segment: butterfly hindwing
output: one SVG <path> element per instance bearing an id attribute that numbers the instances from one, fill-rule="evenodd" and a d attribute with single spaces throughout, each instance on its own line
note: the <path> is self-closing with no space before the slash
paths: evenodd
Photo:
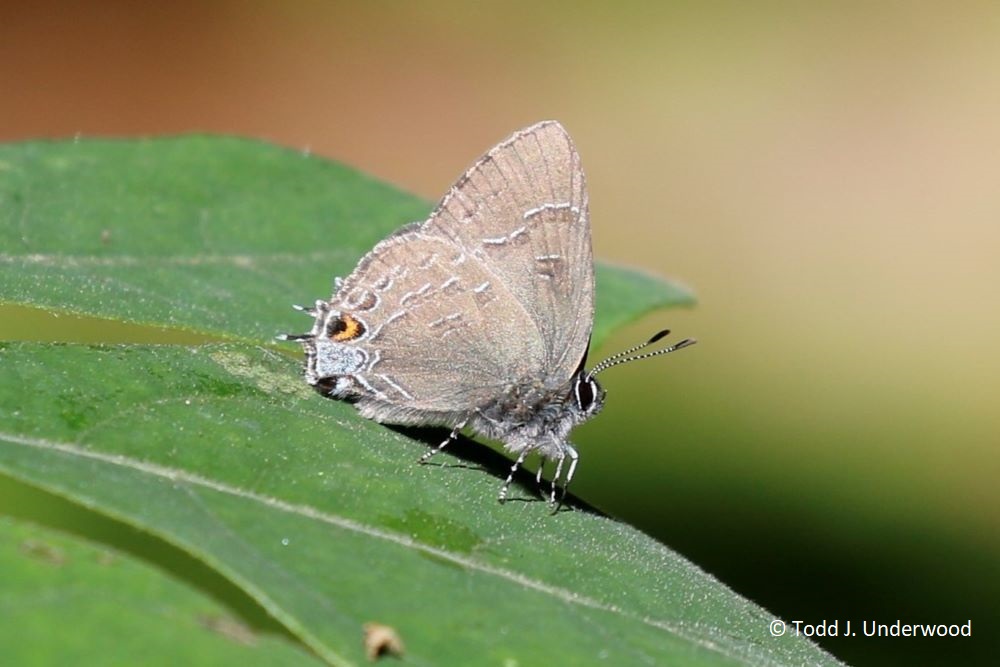
<path id="1" fill-rule="evenodd" d="M 544 361 L 544 353 L 527 311 L 488 269 L 448 239 L 426 235 L 418 228 L 410 228 L 379 243 L 342 284 L 330 306 L 358 321 L 364 333 L 344 344 L 361 346 L 370 362 L 359 377 L 361 396 L 391 411 L 394 404 L 412 410 L 453 413 L 487 402 L 517 380 L 531 376 Z M 398 409 L 395 417 L 406 416 Z"/>

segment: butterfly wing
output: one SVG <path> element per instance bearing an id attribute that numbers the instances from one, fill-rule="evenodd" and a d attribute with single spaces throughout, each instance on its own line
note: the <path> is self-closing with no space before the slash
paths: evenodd
<path id="1" fill-rule="evenodd" d="M 566 386 L 586 351 L 592 326 L 594 293 L 587 196 L 580 160 L 565 129 L 555 122 L 544 122 L 520 131 L 488 152 L 453 186 L 425 223 L 406 226 L 376 245 L 342 283 L 328 305 L 338 315 L 337 330 L 329 333 L 332 359 L 343 359 L 361 412 L 380 421 L 400 423 L 456 423 L 473 408 L 490 405 L 514 388 L 539 383 L 549 391 Z"/>
<path id="2" fill-rule="evenodd" d="M 529 318 L 537 333 L 529 334 L 520 323 L 508 333 L 537 336 L 543 349 L 543 358 L 532 374 L 552 390 L 564 385 L 574 373 L 587 350 L 593 323 L 594 283 L 587 191 L 580 158 L 566 130 L 556 121 L 545 121 L 519 131 L 487 153 L 454 185 L 421 228 L 421 233 L 447 239 L 468 256 L 478 261 L 494 282 L 503 283 Z"/>
<path id="3" fill-rule="evenodd" d="M 486 403 L 504 392 L 514 378 L 527 377 L 543 363 L 544 351 L 528 312 L 497 277 L 449 239 L 425 234 L 419 226 L 411 225 L 380 242 L 359 264 L 331 299 L 330 308 L 352 323 L 353 330 L 340 344 L 359 348 L 367 363 L 352 374 L 362 413 L 388 423 L 427 423 L 435 420 L 434 412 L 443 424 L 457 421 L 454 416 Z"/>

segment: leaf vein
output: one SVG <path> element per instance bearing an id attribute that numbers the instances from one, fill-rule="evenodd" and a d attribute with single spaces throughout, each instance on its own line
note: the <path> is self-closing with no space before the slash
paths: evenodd
<path id="1" fill-rule="evenodd" d="M 122 455 L 91 451 L 72 444 L 0 432 L 0 438 L 13 444 L 47 450 L 128 468 L 144 474 L 201 487 L 261 504 L 272 509 L 306 518 L 385 541 L 443 559 L 465 568 L 504 579 L 528 589 L 549 595 L 571 604 L 619 615 L 666 632 L 732 659 L 742 660 L 746 658 L 705 636 L 704 631 L 688 631 L 688 624 L 666 621 L 631 613 L 617 606 L 546 583 L 517 572 L 496 566 L 415 541 L 407 536 L 372 526 L 307 505 L 292 503 L 220 482 L 186 471 L 138 460 Z"/>

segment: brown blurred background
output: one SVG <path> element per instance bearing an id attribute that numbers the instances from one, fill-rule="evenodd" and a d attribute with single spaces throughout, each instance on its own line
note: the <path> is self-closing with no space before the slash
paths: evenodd
<path id="1" fill-rule="evenodd" d="M 823 645 L 853 664 L 986 664 L 998 629 L 1000 473 L 1000 6 L 994 3 L 536 3 L 359 3 L 304 1 L 120 2 L 0 3 L 0 139 L 207 132 L 255 136 L 345 162 L 428 198 L 437 199 L 473 158 L 514 129 L 543 118 L 558 118 L 572 131 L 588 172 L 596 256 L 678 277 L 699 293 L 697 309 L 657 313 L 621 334 L 595 357 L 635 342 L 662 325 L 701 340 L 697 348 L 607 374 L 609 401 L 604 416 L 576 433 L 583 461 L 574 486 L 580 497 L 652 533 L 742 593 L 787 619 L 961 623 L 972 619 L 974 639 L 831 639 Z"/>

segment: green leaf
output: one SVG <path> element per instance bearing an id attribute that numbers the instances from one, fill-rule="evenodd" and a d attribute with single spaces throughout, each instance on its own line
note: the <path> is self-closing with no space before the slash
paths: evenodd
<path id="1" fill-rule="evenodd" d="M 52 530 L 0 516 L 0 570 L 3 574 L 3 585 L 0 589 L 0 640 L 6 665 L 142 664 L 147 665 L 215 664 L 270 665 L 317 665 L 317 660 L 282 638 L 258 634 L 223 606 L 152 567 L 118 552 Z"/>
<path id="2" fill-rule="evenodd" d="M 806 639 L 768 634 L 770 615 L 640 532 L 579 506 L 551 516 L 527 472 L 518 476 L 514 500 L 501 507 L 495 497 L 510 462 L 487 447 L 461 439 L 439 459 L 448 465 L 416 466 L 415 459 L 443 433 L 390 428 L 360 419 L 351 406 L 321 399 L 301 382 L 299 362 L 253 344 L 300 325 L 287 304 L 328 296 L 334 275 L 345 275 L 373 244 L 403 223 L 424 218 L 431 205 L 329 161 L 250 141 L 211 136 L 141 141 L 34 142 L 0 147 L 0 302 L 22 307 L 106 318 L 120 340 L 128 340 L 138 324 L 173 328 L 174 344 L 193 334 L 237 341 L 226 345 L 98 346 L 30 343 L 0 344 L 0 494 L 28 487 L 33 507 L 52 502 L 72 509 L 52 526 L 71 526 L 80 537 L 45 536 L 68 552 L 88 549 L 85 539 L 128 553 L 129 576 L 112 582 L 90 568 L 71 570 L 84 606 L 100 604 L 102 590 L 152 590 L 150 597 L 181 609 L 170 632 L 201 651 L 188 610 L 216 599 L 226 618 L 254 619 L 255 634 L 274 641 L 256 655 L 282 663 L 303 657 L 270 627 L 276 625 L 331 665 L 363 662 L 362 626 L 372 621 L 396 628 L 406 646 L 404 661 L 415 664 L 590 664 L 679 663 L 690 665 L 837 663 Z M 658 307 L 691 303 L 691 293 L 678 285 L 628 269 L 599 265 L 595 346 L 614 328 Z M 102 647 L 124 629 L 153 646 L 160 631 L 125 615 L 98 628 L 82 624 Z M 17 644 L 32 627 L 67 623 L 57 609 L 5 619 L 7 636 Z M 47 340 L 79 340 L 80 319 L 63 317 L 43 334 Z M 18 495 L 4 514 L 22 521 L 30 512 Z M 144 536 L 144 549 L 124 548 L 122 535 Z M 221 664 L 247 660 L 219 653 L 202 662 Z M 16 601 L 19 589 L 5 582 L 0 591 Z M 195 592 L 187 603 L 166 589 Z"/>
<path id="3" fill-rule="evenodd" d="M 262 342 L 300 323 L 288 306 L 330 296 L 333 276 L 347 276 L 359 258 L 384 236 L 406 223 L 426 218 L 430 204 L 339 164 L 242 138 L 195 137 L 128 141 L 33 142 L 0 146 L 0 302 L 192 330 L 230 339 Z M 593 340 L 598 345 L 613 327 L 658 307 L 692 303 L 692 294 L 681 286 L 628 269 L 598 266 L 598 314 Z"/>
<path id="4" fill-rule="evenodd" d="M 298 364 L 261 348 L 236 345 L 195 347 L 95 347 L 11 343 L 0 349 L 0 471 L 153 534 L 208 563 L 255 598 L 275 618 L 330 664 L 358 664 L 364 657 L 359 635 L 363 623 L 374 621 L 395 627 L 406 645 L 406 660 L 415 664 L 592 664 L 676 663 L 692 665 L 837 663 L 805 639 L 769 636 L 770 616 L 652 539 L 620 523 L 580 508 L 551 515 L 546 503 L 537 500 L 530 475 L 521 475 L 516 496 L 528 500 L 498 505 L 495 494 L 508 466 L 502 457 L 476 444 L 455 446 L 461 465 L 414 465 L 424 446 L 383 426 L 358 419 L 351 406 L 312 396 L 298 379 Z"/>

